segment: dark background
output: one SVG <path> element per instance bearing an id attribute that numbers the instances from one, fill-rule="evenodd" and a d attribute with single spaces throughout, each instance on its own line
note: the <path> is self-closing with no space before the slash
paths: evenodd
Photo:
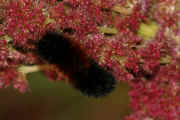
<path id="1" fill-rule="evenodd" d="M 34 73 L 28 74 L 29 87 L 32 89 L 28 92 L 22 94 L 16 91 L 12 88 L 0 89 L 0 120 L 122 120 L 124 116 L 125 116 L 131 113 L 129 106 L 128 87 L 125 83 L 118 83 L 116 90 L 108 96 L 104 98 L 97 99 L 93 98 L 89 98 L 85 96 L 81 95 L 82 94 L 63 82 L 57 82 L 55 83 L 47 80 L 44 76 L 42 72 L 37 72 L 39 73 Z"/>

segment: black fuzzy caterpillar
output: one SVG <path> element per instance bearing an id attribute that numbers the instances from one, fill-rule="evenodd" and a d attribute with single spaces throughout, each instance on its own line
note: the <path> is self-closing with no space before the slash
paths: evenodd
<path id="1" fill-rule="evenodd" d="M 78 45 L 73 43 L 70 39 L 66 37 L 62 34 L 50 31 L 48 31 L 39 41 L 36 46 L 38 55 L 45 60 L 51 64 L 55 64 L 59 68 L 64 71 L 64 73 L 68 75 L 73 86 L 84 94 L 90 96 L 98 97 L 105 96 L 109 93 L 111 93 L 115 87 L 116 82 L 114 77 L 111 73 L 106 71 L 93 60 L 87 57 L 87 56 L 83 50 Z"/>

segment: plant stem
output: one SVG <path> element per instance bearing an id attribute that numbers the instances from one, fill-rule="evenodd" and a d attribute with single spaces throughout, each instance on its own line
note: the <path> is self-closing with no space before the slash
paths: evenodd
<path id="1" fill-rule="evenodd" d="M 23 65 L 18 68 L 18 71 L 23 74 L 29 74 L 27 73 L 37 72 L 43 70 L 50 69 L 53 67 L 51 65 L 47 64 L 43 65 L 39 65 L 27 66 Z"/>

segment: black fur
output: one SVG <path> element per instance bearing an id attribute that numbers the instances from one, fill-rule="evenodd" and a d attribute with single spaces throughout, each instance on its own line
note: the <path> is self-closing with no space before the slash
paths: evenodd
<path id="1" fill-rule="evenodd" d="M 106 95 L 114 90 L 116 82 L 113 75 L 110 73 L 106 71 L 100 66 L 95 62 L 93 60 L 90 64 L 90 66 L 84 71 L 82 71 L 75 76 L 76 78 L 77 76 L 76 81 L 77 83 L 75 85 L 76 88 L 80 90 L 83 94 L 90 96 L 98 97 L 102 96 L 106 96 Z"/>
<path id="2" fill-rule="evenodd" d="M 55 32 L 47 32 L 39 41 L 37 45 L 37 52 L 39 56 L 48 62 L 52 64 L 56 64 L 60 69 L 64 71 L 65 74 L 67 74 L 72 82 L 73 86 L 79 90 L 84 94 L 95 97 L 104 96 L 111 92 L 115 87 L 115 80 L 112 74 L 106 71 L 94 61 L 89 58 L 87 58 L 87 56 L 83 50 L 78 46 L 75 44 L 73 44 L 71 40 L 61 34 L 59 34 Z"/>

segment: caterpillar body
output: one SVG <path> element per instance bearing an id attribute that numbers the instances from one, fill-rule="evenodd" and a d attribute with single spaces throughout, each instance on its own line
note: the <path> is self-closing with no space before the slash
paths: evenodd
<path id="1" fill-rule="evenodd" d="M 49 63 L 54 64 L 66 74 L 67 74 L 73 86 L 84 94 L 84 95 L 97 97 L 106 96 L 107 94 L 112 92 L 115 87 L 116 83 L 114 76 L 109 72 L 107 71 L 92 59 L 88 57 L 82 48 L 78 45 L 72 42 L 73 41 L 69 38 L 60 33 L 49 31 L 47 31 L 38 42 L 36 46 L 38 55 Z"/>

